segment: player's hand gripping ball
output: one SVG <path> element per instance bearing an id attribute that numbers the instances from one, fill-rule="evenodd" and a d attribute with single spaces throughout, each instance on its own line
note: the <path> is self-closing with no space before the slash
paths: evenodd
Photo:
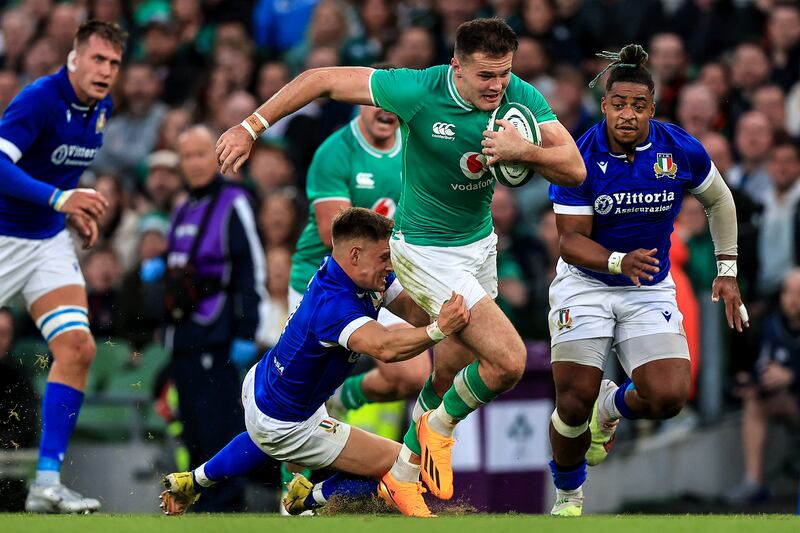
<path id="1" fill-rule="evenodd" d="M 541 147 L 541 134 L 538 124 L 530 110 L 519 102 L 502 103 L 490 116 L 487 126 L 488 131 L 500 131 L 504 128 L 495 123 L 498 119 L 505 119 L 512 124 L 523 139 Z M 510 161 L 500 161 L 495 164 L 489 166 L 489 170 L 498 182 L 508 187 L 520 187 L 529 181 L 536 174 L 533 169 L 521 163 Z"/>

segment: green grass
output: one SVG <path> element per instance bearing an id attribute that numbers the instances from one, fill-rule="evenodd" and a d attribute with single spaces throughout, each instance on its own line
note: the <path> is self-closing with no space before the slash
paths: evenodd
<path id="1" fill-rule="evenodd" d="M 800 533 L 800 517 L 775 515 L 730 515 L 726 516 L 674 515 L 651 515 L 589 516 L 576 519 L 558 519 L 535 515 L 475 515 L 440 517 L 432 520 L 373 515 L 355 516 L 284 517 L 252 514 L 236 515 L 211 515 L 195 514 L 182 517 L 167 517 L 153 514 L 73 516 L 42 516 L 19 514 L 1 514 L 0 529 L 5 532 L 108 533 L 143 533 L 153 531 L 172 533 L 186 532 L 279 533 L 284 531 L 296 533 L 347 533 L 354 532 L 387 533 L 401 532 L 426 533 L 545 533 L 553 532 L 585 533 L 628 533 L 696 532 L 753 533 L 761 531 Z"/>

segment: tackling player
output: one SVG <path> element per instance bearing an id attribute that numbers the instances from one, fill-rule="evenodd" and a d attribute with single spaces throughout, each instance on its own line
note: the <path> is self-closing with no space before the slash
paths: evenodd
<path id="1" fill-rule="evenodd" d="M 294 309 L 302 297 L 310 280 L 331 248 L 331 224 L 335 215 L 351 205 L 372 209 L 390 218 L 394 217 L 400 195 L 402 174 L 402 137 L 398 129 L 399 123 L 396 115 L 371 106 L 361 106 L 358 116 L 327 139 L 316 152 L 309 168 L 306 186 L 307 196 L 311 205 L 308 222 L 300 237 L 293 257 L 289 293 L 289 308 Z M 331 399 L 338 409 L 355 409 L 366 403 L 401 399 L 418 394 L 431 370 L 429 357 L 420 357 L 389 365 L 376 360 L 376 368 L 348 378 Z M 379 313 L 378 321 L 389 329 L 409 327 L 407 323 L 384 308 Z"/>
<path id="2" fill-rule="evenodd" d="M 247 158 L 254 140 L 272 123 L 320 96 L 362 105 L 374 105 L 399 116 L 403 138 L 404 177 L 395 230 L 391 240 L 392 261 L 398 277 L 411 296 L 431 317 L 436 317 L 453 290 L 463 295 L 471 314 L 470 325 L 437 348 L 433 376 L 422 389 L 414 411 L 414 423 L 406 435 L 400 459 L 410 465 L 424 456 L 422 477 L 435 496 L 448 500 L 453 494 L 451 455 L 454 426 L 471 412 L 515 385 L 523 373 L 526 357 L 525 347 L 514 327 L 492 299 L 497 296 L 496 243 L 489 207 L 495 182 L 486 167 L 498 161 L 520 161 L 536 169 L 554 183 L 571 186 L 582 183 L 586 169 L 575 144 L 537 89 L 510 73 L 517 38 L 510 26 L 498 19 L 478 19 L 461 24 L 456 32 L 455 55 L 450 64 L 422 70 L 343 67 L 312 69 L 297 77 L 243 122 L 225 132 L 218 141 L 217 152 L 222 169 L 237 171 Z M 543 147 L 526 142 L 508 122 L 498 121 L 505 129 L 499 132 L 484 132 L 490 113 L 504 101 L 519 102 L 529 108 L 541 127 Z"/>
<path id="3" fill-rule="evenodd" d="M 25 88 L 11 103 L 0 120 L 0 288 L 0 306 L 21 291 L 29 312 L 49 346 L 53 359 L 42 401 L 42 428 L 36 477 L 30 488 L 25 504 L 26 511 L 55 513 L 96 511 L 101 506 L 97 499 L 83 497 L 61 484 L 60 470 L 69 440 L 76 423 L 90 366 L 95 355 L 95 346 L 89 327 L 85 285 L 69 235 L 65 228 L 65 221 L 82 234 L 85 248 L 93 246 L 98 236 L 97 217 L 104 212 L 107 202 L 101 195 L 90 189 L 76 189 L 80 175 L 92 162 L 102 143 L 104 125 L 110 116 L 113 105 L 109 93 L 117 77 L 127 34 L 115 25 L 90 19 L 79 27 L 65 67 L 55 74 L 40 78 Z"/>
<path id="4" fill-rule="evenodd" d="M 163 479 L 167 489 L 162 494 L 162 508 L 166 514 L 181 514 L 197 499 L 204 488 L 230 477 L 242 475 L 264 464 L 266 456 L 312 469 L 329 468 L 352 475 L 338 474 L 314 486 L 300 475 L 291 484 L 284 505 L 292 515 L 323 505 L 332 494 L 351 496 L 376 494 L 408 516 L 430 516 L 419 482 L 419 467 L 409 467 L 397 459 L 401 444 L 366 432 L 330 417 L 324 403 L 346 378 L 361 353 L 385 362 L 407 360 L 461 329 L 470 321 L 463 297 L 452 292 L 450 301 L 443 305 L 438 320 L 423 327 L 388 330 L 375 320 L 382 305 L 413 323 L 427 324 L 427 316 L 402 288 L 392 272 L 388 239 L 391 233 L 392 221 L 370 210 L 356 207 L 342 211 L 332 222 L 333 251 L 313 277 L 299 306 L 294 310 L 278 343 L 247 373 L 242 390 L 247 432 L 239 435 L 213 458 L 191 472 L 170 474 Z"/>
<path id="5" fill-rule="evenodd" d="M 679 127 L 652 119 L 655 111 L 653 78 L 644 66 L 648 54 L 638 45 L 626 45 L 619 54 L 605 53 L 599 56 L 613 60 L 601 109 L 606 118 L 577 141 L 588 170 L 587 180 L 578 188 L 551 187 L 550 194 L 556 216 L 561 255 L 550 291 L 551 310 L 549 320 L 557 408 L 551 416 L 550 437 L 554 457 L 550 465 L 557 493 L 552 515 L 580 516 L 587 465 L 596 465 L 604 460 L 620 418 L 666 419 L 676 415 L 685 404 L 690 386 L 689 353 L 669 267 L 670 236 L 685 193 L 693 194 L 706 207 L 719 270 L 712 287 L 712 301 L 724 300 L 728 325 L 740 332 L 749 323 L 736 280 L 737 226 L 735 208 L 731 193 L 701 144 Z M 627 375 L 632 376 L 619 387 L 602 377 L 604 364 L 613 347 Z"/>

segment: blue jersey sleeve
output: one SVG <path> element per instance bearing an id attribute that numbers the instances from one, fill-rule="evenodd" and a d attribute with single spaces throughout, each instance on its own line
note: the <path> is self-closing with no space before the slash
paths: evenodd
<path id="1" fill-rule="evenodd" d="M 7 155 L 12 162 L 17 163 L 22 156 L 32 145 L 40 133 L 47 130 L 48 115 L 46 103 L 51 96 L 44 91 L 35 86 L 26 88 L 11 102 L 0 120 L 0 150 Z"/>
<path id="2" fill-rule="evenodd" d="M 0 120 L 0 189 L 0 193 L 40 205 L 47 205 L 56 188 L 51 185 L 35 179 L 15 165 L 35 141 L 41 131 L 47 131 L 47 107 L 43 102 L 47 102 L 47 95 L 36 87 L 29 87 L 22 91 L 10 104 Z"/>
<path id="3" fill-rule="evenodd" d="M 593 215 L 593 200 L 588 187 L 588 179 L 578 187 L 567 187 L 551 184 L 549 188 L 549 195 L 550 199 L 553 203 L 553 209 L 556 214 L 567 215 Z"/>
<path id="4" fill-rule="evenodd" d="M 317 313 L 314 326 L 316 336 L 321 343 L 337 344 L 348 349 L 348 341 L 351 335 L 362 326 L 373 319 L 365 314 L 358 302 L 354 300 L 354 296 L 342 297 L 334 295 L 325 301 Z"/>

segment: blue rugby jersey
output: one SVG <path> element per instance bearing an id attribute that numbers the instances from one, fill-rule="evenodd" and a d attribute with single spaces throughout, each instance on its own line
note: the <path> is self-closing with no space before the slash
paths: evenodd
<path id="1" fill-rule="evenodd" d="M 112 112 L 112 103 L 110 95 L 90 107 L 79 101 L 69 81 L 66 68 L 62 68 L 58 73 L 40 78 L 22 90 L 9 105 L 0 121 L 0 157 L 6 157 L 34 179 L 63 190 L 75 188 L 83 171 L 90 165 L 102 143 L 104 127 Z M 0 193 L 0 235 L 33 239 L 45 239 L 53 236 L 64 228 L 64 216 L 47 205 L 26 201 Z"/>
<path id="2" fill-rule="evenodd" d="M 711 184 L 715 169 L 706 151 L 698 141 L 678 126 L 650 119 L 650 132 L 646 141 L 636 148 L 634 162 L 628 162 L 624 154 L 611 154 L 606 135 L 606 121 L 604 120 L 582 135 L 577 144 L 584 159 L 587 170 L 587 177 L 582 185 L 574 188 L 550 185 L 550 195 L 556 214 L 593 216 L 591 239 L 612 251 L 628 252 L 641 248 L 646 249 L 657 248 L 660 271 L 651 282 L 641 279 L 642 284 L 651 285 L 662 281 L 669 272 L 670 236 L 686 190 L 695 195 L 702 192 Z M 585 268 L 577 267 L 586 274 L 610 286 L 629 286 L 634 285 L 627 276 L 595 272 Z"/>
<path id="3" fill-rule="evenodd" d="M 312 279 L 300 304 L 291 316 L 277 344 L 263 356 L 257 365 L 255 377 L 255 398 L 257 406 L 266 415 L 279 420 L 300 422 L 307 419 L 322 405 L 345 380 L 360 355 L 348 349 L 348 340 L 351 334 L 366 323 L 377 318 L 381 305 L 390 303 L 402 289 L 394 274 L 387 275 L 385 292 L 381 294 L 361 289 L 350 279 L 333 258 L 328 256 Z"/>

